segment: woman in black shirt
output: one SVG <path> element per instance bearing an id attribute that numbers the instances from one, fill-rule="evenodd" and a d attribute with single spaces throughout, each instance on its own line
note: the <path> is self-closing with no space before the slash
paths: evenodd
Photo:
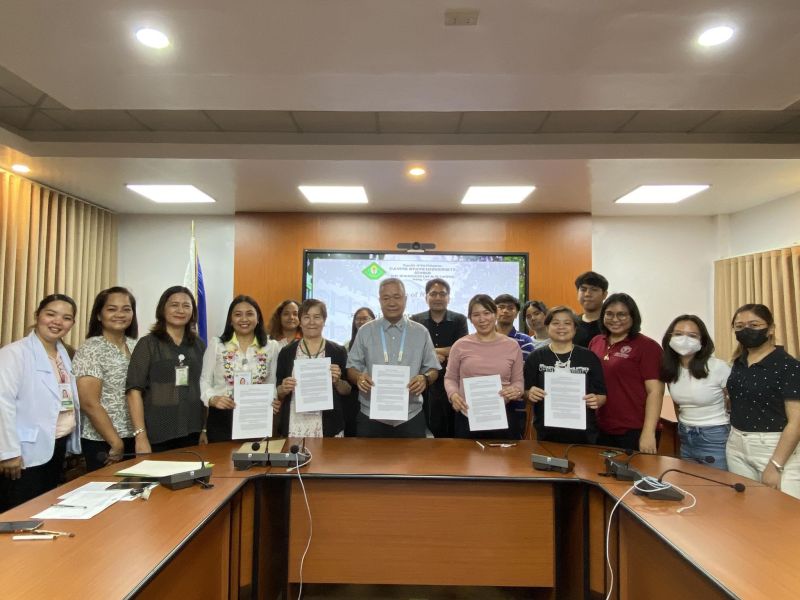
<path id="1" fill-rule="evenodd" d="M 775 344 L 775 326 L 771 311 L 764 304 L 746 304 L 737 310 L 731 322 L 739 345 L 734 355 L 734 361 L 727 385 L 731 406 L 731 431 L 726 448 L 728 467 L 731 472 L 760 481 L 766 485 L 800 498 L 800 451 L 797 446 L 800 439 L 800 363 Z"/>
<path id="2" fill-rule="evenodd" d="M 128 369 L 126 388 L 137 453 L 159 452 L 206 442 L 205 433 L 201 436 L 205 415 L 205 408 L 201 400 L 199 384 L 205 343 L 196 335 L 197 307 L 191 291 L 182 286 L 173 286 L 163 293 L 156 307 L 156 322 L 151 329 L 151 333 L 141 339 L 133 351 Z"/>
<path id="3" fill-rule="evenodd" d="M 579 326 L 579 319 L 571 309 L 565 306 L 558 306 L 549 310 L 544 321 L 550 341 L 547 345 L 534 350 L 525 361 L 524 370 L 526 397 L 533 403 L 534 423 L 538 440 L 566 443 L 596 443 L 598 432 L 595 412 L 597 408 L 605 403 L 606 395 L 602 366 L 598 357 L 591 351 L 583 347 L 574 345 L 573 341 Z M 565 373 L 585 375 L 586 388 L 583 398 L 586 404 L 586 430 L 546 426 L 544 420 L 544 404 L 547 400 L 545 390 L 545 373 L 558 374 L 562 369 Z"/>

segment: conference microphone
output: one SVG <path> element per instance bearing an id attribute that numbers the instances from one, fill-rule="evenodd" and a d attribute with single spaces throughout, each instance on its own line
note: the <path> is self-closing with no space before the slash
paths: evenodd
<path id="1" fill-rule="evenodd" d="M 212 471 L 212 468 L 206 464 L 204 458 L 199 453 L 189 450 L 168 450 L 166 453 L 182 453 L 191 454 L 200 459 L 200 469 L 188 469 L 187 471 L 159 477 L 149 477 L 145 476 L 137 477 L 128 477 L 129 480 L 136 479 L 140 481 L 147 481 L 156 482 L 172 490 L 176 490 L 185 488 L 197 483 L 205 489 L 209 489 L 215 486 L 209 482 Z M 140 456 L 150 456 L 154 453 L 123 453 L 120 458 L 134 458 Z M 108 452 L 101 451 L 96 454 L 97 459 L 104 462 L 109 456 Z"/>
<path id="2" fill-rule="evenodd" d="M 303 446 L 302 450 L 298 444 L 294 444 L 289 448 L 289 452 L 269 452 L 269 443 L 264 444 L 263 440 L 260 442 L 244 443 L 240 448 L 232 453 L 232 461 L 236 470 L 245 470 L 255 466 L 282 466 L 284 467 L 295 466 L 299 463 L 304 463 L 310 456 Z M 264 438 L 266 441 L 270 438 Z"/>
<path id="3" fill-rule="evenodd" d="M 556 457 L 532 453 L 531 460 L 534 469 L 542 471 L 554 471 L 566 474 L 572 472 L 574 465 L 568 458 L 569 451 L 574 447 L 585 447 L 603 449 L 622 452 L 626 451 L 616 447 L 604 446 L 592 444 L 569 444 L 565 450 L 562 457 Z"/>
<path id="4" fill-rule="evenodd" d="M 660 483 L 666 474 L 672 472 L 677 472 L 724 486 L 729 487 L 740 493 L 745 491 L 746 487 L 745 485 L 739 482 L 732 484 L 727 483 L 701 475 L 677 469 L 669 469 L 664 471 L 658 479 Z"/>

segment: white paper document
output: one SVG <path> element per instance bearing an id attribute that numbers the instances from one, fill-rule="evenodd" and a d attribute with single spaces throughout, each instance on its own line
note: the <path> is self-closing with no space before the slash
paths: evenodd
<path id="1" fill-rule="evenodd" d="M 504 400 L 499 394 L 502 388 L 501 380 L 499 375 L 484 376 L 464 378 L 463 383 L 466 401 L 468 408 L 468 418 L 471 431 L 480 431 L 509 428 Z"/>
<path id="2" fill-rule="evenodd" d="M 39 519 L 88 519 L 98 514 L 122 498 L 130 495 L 128 490 L 91 490 L 89 491 L 80 491 L 70 494 L 67 498 L 31 517 Z"/>
<path id="3" fill-rule="evenodd" d="M 233 409 L 232 430 L 232 439 L 264 438 L 272 433 L 273 421 L 273 411 L 272 406 L 275 388 L 274 384 L 240 384 L 235 380 L 234 385 L 234 400 L 237 406 Z"/>
<path id="4" fill-rule="evenodd" d="M 556 427 L 586 430 L 586 405 L 584 399 L 586 385 L 584 373 L 572 373 L 565 369 L 557 369 L 553 372 L 544 372 L 544 387 L 546 394 L 544 401 L 544 426 L 549 427 Z"/>
<path id="5" fill-rule="evenodd" d="M 373 388 L 371 392 L 370 411 L 370 419 L 379 420 L 408 421 L 409 397 L 408 385 L 410 380 L 410 370 L 409 366 L 385 365 L 374 365 L 372 369 Z"/>
<path id="6" fill-rule="evenodd" d="M 307 412 L 333 409 L 333 389 L 331 375 L 331 361 L 329 357 L 294 361 L 294 376 L 297 382 L 294 392 L 295 412 Z"/>
<path id="7" fill-rule="evenodd" d="M 82 486 L 64 494 L 58 497 L 59 500 L 65 500 L 78 493 L 88 491 L 101 491 L 108 490 L 111 486 L 120 485 L 146 485 L 144 484 L 125 484 L 118 481 L 116 482 L 91 482 L 87 483 Z M 141 494 L 131 494 L 131 489 L 129 488 L 122 490 L 128 493 L 122 496 L 118 501 L 132 501 L 141 497 Z M 145 487 L 152 488 L 157 487 L 158 483 L 151 483 Z M 118 491 L 123 488 L 119 488 L 117 489 L 108 491 Z"/>

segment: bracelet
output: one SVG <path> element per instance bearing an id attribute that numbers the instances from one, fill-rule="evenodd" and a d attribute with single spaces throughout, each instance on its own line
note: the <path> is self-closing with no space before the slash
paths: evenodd
<path id="1" fill-rule="evenodd" d="M 202 428 L 204 429 L 201 429 L 201 433 L 207 433 L 207 429 L 206 428 Z"/>
<path id="2" fill-rule="evenodd" d="M 145 429 L 143 428 L 138 428 L 140 429 L 136 429 L 133 433 L 133 436 L 134 438 L 138 436 L 139 434 L 144 433 Z"/>
<path id="3" fill-rule="evenodd" d="M 782 474 L 784 470 L 784 465 L 781 465 L 773 459 L 770 459 L 770 461 L 777 471 Z"/>

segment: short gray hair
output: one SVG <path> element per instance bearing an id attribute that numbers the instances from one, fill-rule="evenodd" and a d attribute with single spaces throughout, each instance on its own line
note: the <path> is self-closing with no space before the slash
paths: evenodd
<path id="1" fill-rule="evenodd" d="M 384 279 L 380 282 L 378 291 L 379 297 L 384 287 L 391 284 L 397 284 L 401 289 L 404 296 L 406 295 L 405 287 L 402 281 L 399 278 L 392 277 Z"/>

